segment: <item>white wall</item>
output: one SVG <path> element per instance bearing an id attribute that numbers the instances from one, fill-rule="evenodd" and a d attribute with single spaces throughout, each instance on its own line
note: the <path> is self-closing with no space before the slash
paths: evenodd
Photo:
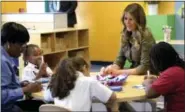
<path id="1" fill-rule="evenodd" d="M 27 13 L 45 13 L 45 0 L 27 0 L 27 4 L 26 2 L 27 8 Z M 38 3 L 38 1 L 39 1 L 39 2 Z"/>

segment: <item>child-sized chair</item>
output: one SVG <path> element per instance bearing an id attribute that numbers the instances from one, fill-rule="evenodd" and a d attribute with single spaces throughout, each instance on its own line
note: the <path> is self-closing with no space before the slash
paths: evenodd
<path id="1" fill-rule="evenodd" d="M 39 112 L 71 112 L 71 111 L 63 107 L 54 105 L 55 104 L 43 104 L 45 105 L 41 105 L 39 108 Z"/>

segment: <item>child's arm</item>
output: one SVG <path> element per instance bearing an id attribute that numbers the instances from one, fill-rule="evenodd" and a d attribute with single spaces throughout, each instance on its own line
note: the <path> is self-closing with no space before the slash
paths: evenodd
<path id="1" fill-rule="evenodd" d="M 91 96 L 92 98 L 95 97 L 97 98 L 104 103 L 113 103 L 116 99 L 116 94 L 107 87 L 102 84 L 96 80 L 93 80 L 91 84 L 91 88 L 90 86 L 91 92 Z"/>
<path id="2" fill-rule="evenodd" d="M 109 102 L 109 104 L 114 102 L 116 99 L 117 98 L 115 92 L 112 92 L 112 94 L 107 102 L 108 104 Z"/>
<path id="3" fill-rule="evenodd" d="M 177 80 L 176 75 L 173 74 L 175 73 L 168 72 L 164 72 L 166 73 L 161 73 L 159 77 L 160 78 L 156 78 L 158 79 L 156 80 L 151 84 L 144 84 L 147 85 L 146 88 L 146 97 L 149 98 L 155 98 L 161 95 L 165 95 L 163 96 L 170 94 L 176 90 L 176 87 L 178 86 L 176 86 L 178 82 L 178 78 Z"/>
<path id="4" fill-rule="evenodd" d="M 159 96 L 160 94 L 157 93 L 152 87 L 153 82 L 158 79 L 156 78 L 158 77 L 151 75 L 149 76 L 145 76 L 144 79 L 143 85 L 145 86 L 146 96 L 148 98 L 155 98 Z"/>
<path id="5" fill-rule="evenodd" d="M 106 106 L 108 110 L 108 112 L 110 111 L 111 112 L 113 111 L 112 108 L 113 105 L 116 100 L 116 95 L 114 91 L 111 96 L 108 101 L 107 100 Z"/>
<path id="6" fill-rule="evenodd" d="M 42 76 L 42 74 L 40 70 L 38 73 L 37 73 L 33 71 L 33 72 L 35 75 L 36 77 L 32 80 L 37 80 L 41 78 Z"/>
<path id="7" fill-rule="evenodd" d="M 46 68 L 48 76 L 50 76 L 54 73 L 53 72 L 47 65 L 47 68 Z"/>
<path id="8" fill-rule="evenodd" d="M 50 77 L 53 73 L 53 71 L 48 67 L 47 63 L 42 63 L 41 67 L 40 68 L 45 70 L 46 69 L 45 73 L 41 76 L 43 77 Z M 43 69 L 42 67 L 43 65 Z"/>

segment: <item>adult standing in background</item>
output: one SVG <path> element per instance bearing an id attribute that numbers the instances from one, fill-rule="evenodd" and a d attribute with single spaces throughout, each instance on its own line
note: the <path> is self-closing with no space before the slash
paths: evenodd
<path id="1" fill-rule="evenodd" d="M 77 23 L 76 14 L 75 10 L 76 10 L 78 3 L 77 5 L 77 1 L 66 1 L 60 0 L 62 1 L 48 1 L 49 5 L 49 12 L 56 12 L 67 13 L 67 23 L 68 27 L 75 27 L 73 26 Z"/>
<path id="2" fill-rule="evenodd" d="M 75 10 L 76 10 L 78 3 L 77 5 L 77 1 L 65 1 L 61 0 L 60 3 L 59 13 L 60 12 L 62 12 L 67 13 L 68 27 L 75 27 L 73 26 L 77 23 L 76 14 Z"/>
<path id="3" fill-rule="evenodd" d="M 48 2 L 48 6 L 49 10 L 47 11 L 52 12 L 58 12 L 60 7 L 60 1 L 50 0 L 46 1 Z"/>
<path id="4" fill-rule="evenodd" d="M 136 75 L 144 75 L 150 67 L 149 56 L 149 52 L 153 44 L 154 46 L 155 42 L 155 41 L 152 34 L 148 28 L 146 26 L 146 16 L 144 10 L 141 5 L 140 5 L 136 3 L 131 3 L 133 4 L 129 4 L 125 9 L 121 20 L 124 27 L 122 31 L 121 44 L 121 46 L 120 51 L 118 56 L 112 65 L 110 65 L 104 69 L 101 69 L 101 72 L 106 75 L 107 74 L 117 75 L 121 74 Z M 127 59 L 131 64 L 130 68 L 128 69 L 123 69 L 123 68 Z"/>

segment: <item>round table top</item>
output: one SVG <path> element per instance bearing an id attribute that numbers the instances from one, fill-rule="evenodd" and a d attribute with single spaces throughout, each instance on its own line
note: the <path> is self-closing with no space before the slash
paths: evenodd
<path id="1" fill-rule="evenodd" d="M 144 79 L 144 76 L 133 75 L 129 75 L 127 79 L 123 85 L 123 90 L 119 92 L 115 92 L 117 96 L 117 102 L 133 101 L 136 100 L 144 100 L 145 98 L 145 93 L 144 89 L 133 88 L 133 86 L 137 85 L 141 85 Z M 35 93 L 31 94 L 34 95 L 32 96 L 36 98 L 43 99 L 43 92 L 37 92 L 39 93 Z M 93 72 L 95 73 L 91 73 L 91 75 L 98 74 L 97 72 Z"/>
<path id="2" fill-rule="evenodd" d="M 139 76 L 131 75 L 133 76 L 129 76 L 126 81 L 123 85 L 123 90 L 119 92 L 116 92 L 117 98 L 117 102 L 130 101 L 137 100 L 141 100 L 145 99 L 145 90 L 143 89 L 133 88 L 133 86 L 140 85 L 141 85 L 144 79 L 144 76 Z"/>
<path id="3" fill-rule="evenodd" d="M 134 87 L 132 86 L 141 85 L 144 80 L 144 75 L 131 75 L 129 76 L 128 77 L 123 85 L 123 87 L 122 91 L 116 92 L 115 91 L 117 98 L 117 102 L 131 101 L 138 100 L 144 100 L 145 98 L 145 90 L 143 89 L 132 88 Z M 91 73 L 91 75 L 97 75 L 98 73 L 99 72 L 95 72 Z"/>

